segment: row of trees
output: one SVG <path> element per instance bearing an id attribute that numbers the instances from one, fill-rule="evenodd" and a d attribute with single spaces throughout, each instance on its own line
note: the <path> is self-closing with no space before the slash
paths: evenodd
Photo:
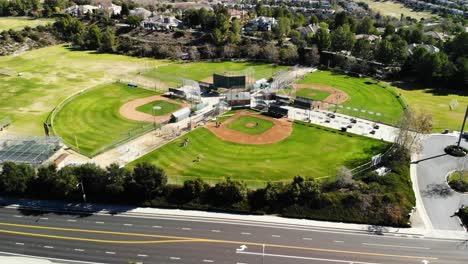
<path id="1" fill-rule="evenodd" d="M 228 178 L 212 186 L 200 179 L 187 180 L 181 185 L 167 185 L 168 178 L 164 170 L 147 163 L 139 163 L 131 170 L 113 164 L 104 169 L 91 164 L 75 166 L 67 166 L 59 170 L 53 164 L 34 169 L 28 165 L 5 162 L 0 175 L 0 194 L 43 199 L 59 199 L 71 201 L 82 201 L 81 183 L 84 189 L 88 203 L 106 202 L 165 207 L 231 211 L 242 212 L 280 214 L 285 216 L 340 221 L 403 226 L 407 226 L 408 214 L 414 204 L 414 197 L 409 180 L 408 164 L 409 159 L 406 151 L 398 150 L 389 155 L 384 163 L 394 171 L 385 177 L 381 177 L 372 172 L 354 176 L 347 168 L 340 168 L 337 174 L 337 181 L 329 182 L 319 182 L 311 178 L 295 177 L 290 183 L 268 183 L 265 188 L 253 190 L 248 188 L 244 182 Z"/>
<path id="2" fill-rule="evenodd" d="M 48 17 L 64 9 L 69 5 L 69 1 L 65 0 L 46 0 L 42 1 L 38 0 L 0 0 L 0 16 L 24 16 L 41 17 L 43 16 Z"/>

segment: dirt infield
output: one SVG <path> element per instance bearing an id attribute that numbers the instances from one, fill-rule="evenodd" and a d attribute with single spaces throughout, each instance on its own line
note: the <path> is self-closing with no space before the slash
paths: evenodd
<path id="1" fill-rule="evenodd" d="M 292 121 L 285 119 L 277 119 L 266 117 L 261 115 L 246 111 L 240 111 L 222 123 L 220 127 L 216 127 L 216 123 L 208 123 L 206 127 L 218 137 L 224 140 L 236 143 L 243 144 L 259 145 L 266 144 L 270 144 L 278 142 L 283 140 L 291 135 L 292 131 Z M 274 123 L 274 126 L 270 129 L 263 133 L 258 135 L 251 135 L 238 131 L 230 129 L 227 126 L 232 122 L 241 116 L 246 116 L 246 115 L 254 117 L 271 121 Z"/>
<path id="2" fill-rule="evenodd" d="M 158 96 L 154 96 L 143 98 L 137 99 L 126 103 L 120 107 L 119 112 L 122 116 L 128 119 L 137 121 L 150 122 L 155 122 L 159 123 L 167 121 L 170 119 L 171 113 L 161 116 L 155 116 L 135 110 L 141 106 L 155 101 L 159 101 L 163 100 L 172 103 L 177 104 L 183 107 L 189 106 L 188 104 L 169 99 L 165 97 L 157 95 Z"/>
<path id="3" fill-rule="evenodd" d="M 319 108 L 323 109 L 329 106 L 324 103 L 325 102 L 335 104 L 342 104 L 348 100 L 349 98 L 348 94 L 339 89 L 328 86 L 317 85 L 309 84 L 296 84 L 295 83 L 294 88 L 298 90 L 303 89 L 308 89 L 306 88 L 325 91 L 331 93 L 328 97 L 324 99 L 324 102 L 316 101 L 313 102 L 313 106 Z"/>

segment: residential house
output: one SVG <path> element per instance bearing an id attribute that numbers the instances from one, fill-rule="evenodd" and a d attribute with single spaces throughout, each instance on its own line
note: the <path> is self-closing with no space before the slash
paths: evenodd
<path id="1" fill-rule="evenodd" d="M 440 52 L 440 49 L 438 47 L 431 45 L 425 44 L 421 44 L 411 43 L 413 44 L 409 44 L 407 47 L 408 54 L 412 55 L 413 54 L 413 50 L 417 47 L 421 47 L 425 49 L 429 52 L 432 53 L 436 53 Z"/>
<path id="2" fill-rule="evenodd" d="M 381 36 L 374 35 L 362 34 L 358 34 L 355 36 L 356 40 L 359 39 L 365 39 L 371 43 L 374 44 L 376 41 L 381 39 Z"/>
<path id="3" fill-rule="evenodd" d="M 440 41 L 445 41 L 448 37 L 448 35 L 444 33 L 432 31 L 427 31 L 429 32 L 425 32 L 425 34 L 434 38 L 435 40 Z"/>
<path id="4" fill-rule="evenodd" d="M 65 9 L 65 13 L 69 13 L 71 16 L 76 17 L 80 17 L 90 13 L 90 14 L 95 12 L 95 10 L 99 10 L 100 9 L 98 6 L 86 5 L 75 5 Z"/>
<path id="5" fill-rule="evenodd" d="M 266 17 L 262 16 L 254 19 L 249 22 L 244 28 L 244 30 L 249 31 L 271 31 L 273 27 L 277 24 L 277 20 L 275 18 L 271 17 Z"/>
<path id="6" fill-rule="evenodd" d="M 182 21 L 179 20 L 174 17 L 170 16 L 160 15 L 156 15 L 146 19 L 141 22 L 141 26 L 146 29 L 154 30 L 167 31 L 171 31 L 182 26 Z"/>
<path id="7" fill-rule="evenodd" d="M 315 35 L 320 28 L 321 27 L 317 24 L 310 24 L 304 27 L 300 27 L 297 29 L 301 34 L 304 37 L 308 36 L 310 34 Z M 329 31 L 327 28 L 326 30 L 329 32 Z"/>
<path id="8" fill-rule="evenodd" d="M 151 15 L 152 17 L 152 12 L 146 9 L 141 7 L 138 7 L 129 11 L 130 15 L 138 16 L 144 20 L 148 19 Z"/>

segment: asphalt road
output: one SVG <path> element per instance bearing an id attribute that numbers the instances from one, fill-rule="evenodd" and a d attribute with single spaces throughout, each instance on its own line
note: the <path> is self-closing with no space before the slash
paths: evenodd
<path id="1" fill-rule="evenodd" d="M 445 154 L 444 149 L 447 145 L 456 144 L 458 138 L 450 135 L 433 135 L 424 140 L 422 146 L 423 147 L 417 163 L 417 170 L 418 184 L 424 206 L 431 221 L 434 229 L 464 231 L 459 219 L 453 214 L 463 205 L 468 205 L 468 195 L 455 192 L 449 188 L 446 182 L 446 177 L 449 172 L 457 169 L 457 162 L 458 158 Z M 462 146 L 468 147 L 468 143 L 462 139 Z M 464 159 L 465 168 L 468 168 L 468 159 Z"/>
<path id="2" fill-rule="evenodd" d="M 468 241 L 438 240 L 402 235 L 378 235 L 365 232 L 328 229 L 315 227 L 278 225 L 271 223 L 248 223 L 244 221 L 189 217 L 153 215 L 149 216 L 109 215 L 104 214 L 83 216 L 66 214 L 27 212 L 4 207 L 0 209 L 0 255 L 22 254 L 41 257 L 98 263 L 126 263 L 130 261 L 140 261 L 144 263 L 242 263 L 255 264 L 266 263 L 270 264 L 297 263 L 352 263 L 356 264 L 383 263 L 442 263 L 446 264 L 465 263 L 468 258 Z"/>

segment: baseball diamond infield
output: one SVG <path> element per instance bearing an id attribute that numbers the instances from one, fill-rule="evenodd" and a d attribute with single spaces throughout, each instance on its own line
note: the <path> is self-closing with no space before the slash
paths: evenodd
<path id="1" fill-rule="evenodd" d="M 276 119 L 263 116 L 258 114 L 243 110 L 236 113 L 231 117 L 226 120 L 218 127 L 216 127 L 216 123 L 208 123 L 207 126 L 208 129 L 219 138 L 223 140 L 241 144 L 259 145 L 266 144 L 270 144 L 278 142 L 283 140 L 290 136 L 292 132 L 292 121 L 285 119 Z M 275 125 L 263 133 L 255 135 L 248 134 L 235 130 L 228 128 L 228 125 L 236 120 L 242 116 L 249 116 L 270 121 Z"/>
<path id="2" fill-rule="evenodd" d="M 180 105 L 182 107 L 186 107 L 190 104 L 180 102 L 166 98 L 167 97 L 157 95 L 149 97 L 137 99 L 126 103 L 119 108 L 119 113 L 124 117 L 130 120 L 140 121 L 147 122 L 165 122 L 169 120 L 172 113 L 169 113 L 165 115 L 160 116 L 156 116 L 142 112 L 137 110 L 137 108 L 146 104 L 156 101 L 167 101 L 174 104 Z"/>
<path id="3" fill-rule="evenodd" d="M 325 98 L 322 102 L 318 101 L 314 101 L 313 104 L 314 107 L 322 108 L 322 109 L 327 107 L 328 106 L 324 104 L 326 103 L 337 104 L 342 104 L 346 102 L 349 98 L 348 94 L 343 91 L 339 89 L 328 86 L 321 85 L 307 84 L 296 84 L 295 83 L 294 88 L 298 90 L 305 89 L 311 89 L 329 92 L 331 94 Z"/>

